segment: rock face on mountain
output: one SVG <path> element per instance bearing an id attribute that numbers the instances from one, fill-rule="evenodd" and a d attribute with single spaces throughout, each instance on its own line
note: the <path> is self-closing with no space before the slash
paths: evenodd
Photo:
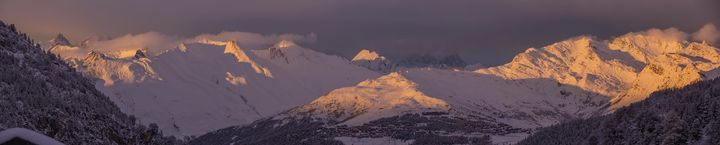
<path id="1" fill-rule="evenodd" d="M 59 45 L 72 46 L 72 45 L 68 39 L 61 33 L 59 34 L 55 37 L 55 38 L 50 41 L 50 44 L 54 46 Z"/>
<path id="2" fill-rule="evenodd" d="M 142 50 L 136 50 L 134 57 L 137 59 L 143 58 L 147 58 L 147 57 L 146 53 Z"/>
<path id="3" fill-rule="evenodd" d="M 26 128 L 53 138 L 66 144 L 174 144 L 174 139 L 164 138 L 156 126 L 146 127 L 137 125 L 133 117 L 123 114 L 113 102 L 96 89 L 92 82 L 84 77 L 54 55 L 44 51 L 24 34 L 19 34 L 13 25 L 8 26 L 0 21 L 0 67 L 0 108 L 0 130 L 11 128 Z"/>
<path id="4" fill-rule="evenodd" d="M 147 79 L 159 79 L 157 75 L 151 67 L 149 67 L 150 60 L 145 57 L 134 57 L 130 59 L 120 59 L 107 56 L 99 52 L 92 51 L 83 59 L 78 61 L 76 60 L 72 63 L 78 63 L 78 69 L 89 76 L 90 76 L 103 80 L 103 85 L 108 86 L 114 85 L 117 82 L 130 83 L 137 82 L 141 82 Z M 138 49 L 140 56 L 144 56 L 143 52 Z"/>
<path id="5" fill-rule="evenodd" d="M 359 52 L 358 53 L 351 61 L 354 64 L 368 68 L 368 69 L 380 72 L 386 73 L 392 71 L 398 66 L 389 60 L 384 57 L 379 55 L 377 52 L 364 49 Z"/>
<path id="6" fill-rule="evenodd" d="M 720 144 L 720 79 L 698 82 L 686 87 L 655 92 L 651 97 L 637 103 L 618 109 L 615 113 L 605 116 L 569 122 L 541 129 L 537 132 L 520 143 L 522 145 L 553 144 L 558 145 L 584 145 L 607 144 L 624 144 L 647 145 L 655 144 L 680 145 L 692 144 L 697 145 L 715 145 Z"/>

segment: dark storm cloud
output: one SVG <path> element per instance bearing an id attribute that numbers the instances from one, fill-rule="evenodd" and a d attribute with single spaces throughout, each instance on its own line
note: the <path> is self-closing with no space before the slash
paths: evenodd
<path id="1" fill-rule="evenodd" d="M 129 33 L 156 31 L 172 35 L 193 36 L 202 33 L 215 33 L 223 31 L 241 31 L 267 34 L 288 33 L 317 33 L 318 39 L 316 43 L 304 45 L 329 53 L 350 56 L 362 48 L 375 49 L 389 57 L 406 55 L 412 53 L 460 53 L 466 60 L 488 64 L 498 64 L 509 60 L 516 53 L 528 47 L 539 47 L 548 43 L 583 34 L 590 34 L 606 38 L 632 31 L 639 31 L 655 27 L 660 28 L 675 27 L 691 33 L 710 21 L 720 25 L 720 3 L 716 0 L 448 0 L 444 1 L 424 0 L 365 0 L 361 1 L 341 0 L 144 0 L 124 0 L 120 1 L 98 0 L 6 0 L 0 0 L 0 18 L 11 23 L 19 24 L 20 28 L 38 38 L 46 38 L 58 32 L 68 33 L 74 40 L 93 35 L 117 36 Z"/>

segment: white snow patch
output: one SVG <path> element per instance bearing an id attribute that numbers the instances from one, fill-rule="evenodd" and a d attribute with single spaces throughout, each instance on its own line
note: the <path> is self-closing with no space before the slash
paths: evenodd
<path id="1" fill-rule="evenodd" d="M 229 72 L 227 72 L 227 75 L 226 80 L 230 83 L 234 85 L 243 86 L 241 85 L 246 85 L 247 83 L 246 79 L 244 77 L 240 76 L 233 76 L 233 74 Z"/>

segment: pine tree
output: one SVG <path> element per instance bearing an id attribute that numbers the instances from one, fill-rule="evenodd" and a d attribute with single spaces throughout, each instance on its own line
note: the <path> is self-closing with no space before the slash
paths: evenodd
<path id="1" fill-rule="evenodd" d="M 664 132 L 660 139 L 662 140 L 662 145 L 674 145 L 685 144 L 686 139 L 683 136 L 684 127 L 683 126 L 682 121 L 677 113 L 673 111 L 673 112 L 668 113 L 663 122 L 662 125 Z"/>

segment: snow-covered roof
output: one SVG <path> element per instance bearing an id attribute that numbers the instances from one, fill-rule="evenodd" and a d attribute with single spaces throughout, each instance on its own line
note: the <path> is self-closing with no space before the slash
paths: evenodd
<path id="1" fill-rule="evenodd" d="M 12 140 L 16 138 L 19 138 L 32 143 L 39 145 L 64 145 L 64 144 L 54 139 L 44 135 L 27 129 L 21 128 L 9 128 L 11 129 L 7 129 L 0 132 L 0 143 L 5 143 Z"/>

